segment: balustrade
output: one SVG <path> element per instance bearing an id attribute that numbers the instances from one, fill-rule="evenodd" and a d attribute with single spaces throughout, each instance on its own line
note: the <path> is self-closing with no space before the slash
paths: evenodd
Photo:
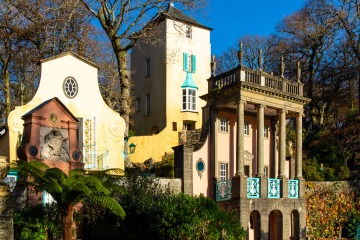
<path id="1" fill-rule="evenodd" d="M 246 198 L 253 199 L 261 198 L 261 191 L 267 191 L 267 199 L 281 199 L 281 188 L 286 187 L 288 188 L 288 198 L 292 198 L 294 199 L 299 198 L 299 180 L 288 180 L 288 186 L 283 186 L 281 183 L 282 179 L 272 178 L 267 178 L 267 189 L 262 189 L 260 184 L 261 180 L 260 178 L 247 178 L 246 182 L 247 186 L 247 194 Z M 215 182 L 216 194 L 216 201 L 221 201 L 230 200 L 232 196 L 231 180 L 226 181 L 221 181 Z"/>
<path id="2" fill-rule="evenodd" d="M 268 180 L 268 188 L 267 190 L 268 194 L 268 198 L 280 198 L 280 180 L 282 179 L 278 179 L 270 178 Z"/>
<path id="3" fill-rule="evenodd" d="M 253 84 L 280 91 L 296 95 L 302 95 L 302 84 L 297 82 L 293 82 L 283 78 L 271 75 L 266 73 L 244 68 L 241 68 L 241 70 L 237 69 L 232 70 L 219 75 L 214 78 L 215 86 L 219 89 L 223 87 L 229 86 L 233 85 L 242 81 Z M 262 77 L 264 78 L 264 82 L 261 82 Z M 240 77 L 243 76 L 243 79 Z"/>
<path id="4" fill-rule="evenodd" d="M 248 178 L 247 181 L 247 197 L 250 198 L 260 198 L 260 178 Z"/>
<path id="5" fill-rule="evenodd" d="M 215 183 L 216 191 L 216 201 L 221 201 L 230 200 L 232 196 L 231 186 L 232 188 L 231 180 L 226 180 L 228 181 L 218 181 Z"/>
<path id="6" fill-rule="evenodd" d="M 299 180 L 289 180 L 288 183 L 288 188 L 289 198 L 299 198 Z"/>

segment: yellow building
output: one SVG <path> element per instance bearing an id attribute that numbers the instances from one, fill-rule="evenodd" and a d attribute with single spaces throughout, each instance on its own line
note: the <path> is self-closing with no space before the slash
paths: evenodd
<path id="1" fill-rule="evenodd" d="M 207 79 L 210 75 L 210 60 L 211 56 L 210 33 L 211 29 L 197 22 L 170 4 L 169 8 L 154 19 L 158 23 L 156 33 L 160 44 L 150 44 L 144 40 L 139 42 L 137 46 L 133 48 L 131 55 L 132 78 L 134 82 L 134 92 L 136 113 L 134 115 L 134 125 L 130 128 L 135 131 L 135 136 L 129 141 L 136 144 L 138 150 L 131 157 L 132 162 L 142 162 L 150 158 L 159 161 L 166 152 L 173 152 L 172 147 L 178 145 L 179 141 L 178 132 L 184 128 L 191 129 L 201 128 L 202 122 L 202 108 L 206 103 L 197 96 L 205 94 L 207 89 Z"/>
<path id="2" fill-rule="evenodd" d="M 25 105 L 16 107 L 9 115 L 7 121 L 7 131 L 0 139 L 0 156 L 6 156 L 13 165 L 18 158 L 16 154 L 16 149 L 21 143 L 24 122 L 21 117 L 31 110 L 48 100 L 57 97 L 79 121 L 78 132 L 79 147 L 83 155 L 83 163 L 85 163 L 85 168 L 92 170 L 113 168 L 124 169 L 124 156 L 123 158 L 125 121 L 116 112 L 109 108 L 103 100 L 99 89 L 98 80 L 98 67 L 92 63 L 73 53 L 69 52 L 43 60 L 41 62 L 41 77 L 37 91 L 35 95 L 31 101 Z"/>

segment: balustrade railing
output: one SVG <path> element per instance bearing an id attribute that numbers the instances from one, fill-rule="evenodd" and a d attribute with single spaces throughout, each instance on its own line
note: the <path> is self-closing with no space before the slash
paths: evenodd
<path id="1" fill-rule="evenodd" d="M 260 178 L 247 178 L 247 197 L 250 198 L 260 198 Z"/>
<path id="2" fill-rule="evenodd" d="M 237 68 L 214 77 L 214 85 L 219 89 L 226 86 L 230 86 L 242 81 L 265 87 L 283 92 L 302 96 L 302 84 L 295 82 L 279 77 L 275 76 L 262 72 L 254 70 L 243 68 Z M 264 79 L 262 82 L 262 78 Z"/>
<path id="3" fill-rule="evenodd" d="M 289 180 L 288 183 L 288 188 L 289 198 L 299 198 L 299 180 Z"/>
<path id="4" fill-rule="evenodd" d="M 216 192 L 216 201 L 223 201 L 231 199 L 232 195 L 232 187 L 231 180 L 226 180 L 228 181 L 219 181 L 215 182 Z"/>
<path id="5" fill-rule="evenodd" d="M 268 198 L 280 198 L 280 179 L 270 178 L 268 178 Z"/>
<path id="6" fill-rule="evenodd" d="M 267 189 L 261 189 L 260 178 L 247 178 L 247 197 L 252 199 L 261 198 L 261 191 L 267 191 L 267 198 L 270 199 L 282 198 L 281 193 L 281 187 L 288 187 L 288 198 L 294 199 L 299 198 L 299 180 L 288 180 L 288 186 L 281 186 L 282 179 L 271 178 L 267 178 Z M 221 201 L 230 200 L 232 197 L 232 188 L 231 179 L 226 181 L 219 181 L 215 182 L 216 196 L 216 201 Z"/>

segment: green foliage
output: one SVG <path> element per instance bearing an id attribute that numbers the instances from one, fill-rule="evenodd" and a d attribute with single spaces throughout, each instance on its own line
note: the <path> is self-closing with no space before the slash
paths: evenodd
<path id="1" fill-rule="evenodd" d="M 324 178 L 323 173 L 321 169 L 321 165 L 317 162 L 316 158 L 309 158 L 305 160 L 303 166 L 303 174 L 305 179 L 309 181 L 323 181 Z"/>
<path id="2" fill-rule="evenodd" d="M 43 163 L 36 161 L 28 163 L 23 163 L 18 165 L 19 174 L 23 176 L 27 180 L 29 176 L 31 180 L 27 182 L 28 185 L 33 186 L 38 190 L 45 190 L 53 197 L 57 204 L 63 226 L 63 239 L 72 239 L 75 237 L 73 227 L 73 214 L 75 210 L 75 206 L 80 203 L 86 204 L 89 202 L 95 205 L 100 205 L 105 208 L 110 210 L 114 214 L 121 218 L 125 218 L 125 213 L 121 205 L 110 196 L 110 192 L 96 176 L 86 175 L 84 171 L 80 169 L 71 170 L 68 176 L 58 168 L 50 168 Z"/>
<path id="3" fill-rule="evenodd" d="M 39 205 L 33 207 L 21 209 L 15 209 L 14 214 L 14 238 L 17 240 L 46 240 L 59 239 L 61 236 L 61 225 L 60 216 L 57 210 L 56 205 L 48 205 L 45 207 Z"/>
<path id="4" fill-rule="evenodd" d="M 347 180 L 350 175 L 350 171 L 347 166 L 347 162 L 350 157 L 350 153 L 343 148 L 333 133 L 329 131 L 324 131 L 320 131 L 311 133 L 306 135 L 304 142 L 304 146 L 306 149 L 307 154 L 307 158 L 305 161 L 303 172 L 306 180 L 311 181 L 322 181 L 320 180 L 330 181 Z"/>
<path id="5" fill-rule="evenodd" d="M 124 218 L 125 213 L 120 205 L 109 196 L 110 193 L 97 177 L 86 175 L 84 171 L 80 169 L 75 169 L 70 171 L 68 177 L 64 172 L 57 168 L 50 168 L 46 165 L 35 160 L 34 162 L 19 164 L 18 169 L 20 174 L 24 176 L 30 176 L 33 180 L 28 182 L 28 184 L 33 186 L 39 190 L 46 190 L 54 199 L 57 202 L 58 206 L 61 210 L 65 210 L 70 206 L 75 205 L 84 200 L 91 200 L 99 204 L 105 205 L 115 213 Z"/>
<path id="6" fill-rule="evenodd" d="M 170 196 L 165 203 L 164 210 L 161 220 L 158 224 L 157 227 L 160 237 L 159 239 L 241 239 L 245 236 L 245 232 L 240 226 L 238 217 L 234 215 L 227 215 L 224 211 L 220 209 L 216 202 L 203 196 L 194 197 L 183 194 Z"/>
<path id="7" fill-rule="evenodd" d="M 174 178 L 174 155 L 172 154 L 166 154 L 162 159 L 162 161 L 155 163 L 153 168 L 151 169 L 151 173 L 155 173 L 154 174 L 159 177 Z"/>
<path id="8" fill-rule="evenodd" d="M 241 239 L 245 236 L 243 231 L 240 226 L 238 217 L 234 215 L 229 215 L 220 209 L 214 201 L 203 196 L 195 197 L 181 194 L 177 195 L 172 194 L 168 189 L 161 187 L 157 179 L 136 174 L 133 174 L 113 181 L 120 184 L 124 188 L 118 188 L 119 192 L 113 191 L 114 196 L 128 213 L 125 219 L 121 219 L 111 214 L 103 209 L 95 208 L 90 205 L 84 206 L 83 218 L 85 239 L 160 239 Z"/>

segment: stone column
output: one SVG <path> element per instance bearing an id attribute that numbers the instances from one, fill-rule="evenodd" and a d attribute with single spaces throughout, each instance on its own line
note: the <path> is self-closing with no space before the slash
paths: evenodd
<path id="1" fill-rule="evenodd" d="M 276 134 L 276 128 L 277 121 L 276 119 L 272 119 L 271 122 L 271 130 L 270 134 L 271 142 L 271 152 L 272 150 L 271 157 L 271 163 L 270 176 L 271 178 L 275 178 L 277 175 L 277 171 L 276 173 L 277 167 L 277 153 Z"/>
<path id="2" fill-rule="evenodd" d="M 283 109 L 279 110 L 279 125 L 280 123 L 279 130 L 279 178 L 283 178 L 287 175 L 285 175 L 285 171 L 286 151 L 286 113 L 287 111 Z"/>
<path id="3" fill-rule="evenodd" d="M 236 103 L 237 105 L 237 115 L 236 138 L 236 150 L 237 148 L 236 157 L 237 165 L 236 169 L 236 173 L 232 180 L 232 198 L 235 199 L 244 198 L 246 197 L 247 189 L 247 184 L 246 186 L 247 181 L 247 177 L 245 176 L 244 167 L 244 111 L 246 102 L 241 100 Z"/>
<path id="4" fill-rule="evenodd" d="M 237 168 L 236 175 L 241 175 L 241 176 L 245 175 L 244 168 L 244 110 L 246 102 L 241 100 L 242 101 L 237 102 L 237 129 L 236 127 L 237 133 L 236 137 L 237 155 Z"/>
<path id="5" fill-rule="evenodd" d="M 265 106 L 263 105 L 258 105 L 257 108 L 257 175 L 258 177 L 262 177 L 264 174 L 263 175 L 264 167 L 264 110 Z"/>
<path id="6" fill-rule="evenodd" d="M 296 158 L 296 178 L 301 179 L 302 177 L 302 119 L 303 115 L 302 113 L 298 113 L 296 117 Z"/>

